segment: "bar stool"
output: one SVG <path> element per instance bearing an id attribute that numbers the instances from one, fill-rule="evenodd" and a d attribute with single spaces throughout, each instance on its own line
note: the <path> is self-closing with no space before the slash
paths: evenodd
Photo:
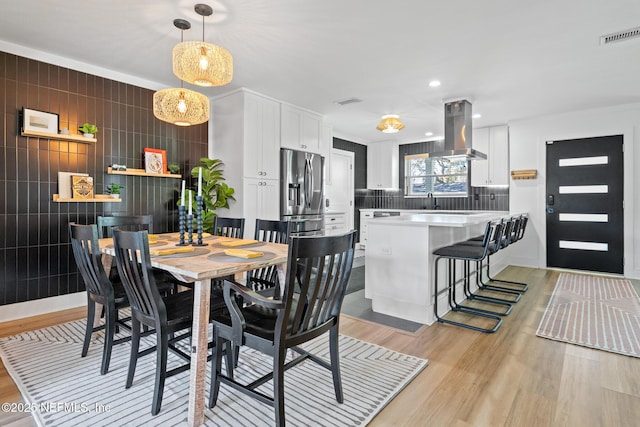
<path id="1" fill-rule="evenodd" d="M 486 333 L 492 333 L 496 331 L 502 323 L 502 318 L 498 315 L 490 313 L 485 310 L 481 310 L 461 305 L 456 302 L 456 261 L 463 261 L 465 265 L 464 271 L 465 275 L 464 280 L 468 282 L 468 266 L 471 261 L 478 262 L 487 257 L 492 241 L 494 245 L 499 245 L 501 241 L 503 224 L 502 222 L 488 222 L 485 231 L 481 245 L 474 245 L 456 244 L 440 248 L 432 253 L 437 256 L 435 263 L 435 292 L 434 310 L 436 319 L 440 322 L 478 331 Z M 492 320 L 493 326 L 488 328 L 484 328 L 469 324 L 442 318 L 438 313 L 438 267 L 441 259 L 446 259 L 448 262 L 448 282 L 447 286 L 448 298 L 448 303 L 451 311 L 463 313 L 468 315 Z"/>
<path id="2" fill-rule="evenodd" d="M 517 302 L 521 299 L 522 293 L 518 290 L 493 285 L 489 283 L 485 283 L 482 277 L 483 265 L 484 259 L 476 262 L 476 285 L 479 291 L 486 291 L 503 294 L 511 298 L 499 298 L 494 296 L 490 297 L 476 294 L 466 295 L 471 299 L 477 299 L 482 300 L 487 299 L 504 302 L 512 304 Z M 501 236 L 497 239 L 496 244 L 492 244 L 488 249 L 487 260 L 488 265 L 490 256 L 509 245 L 514 228 L 515 223 L 513 217 L 506 220 L 500 220 L 504 223 L 501 232 Z M 483 236 L 479 236 L 460 243 L 462 245 L 481 247 Z"/>
<path id="3" fill-rule="evenodd" d="M 516 219 L 516 225 L 514 225 L 509 241 L 505 247 L 517 242 L 523 238 L 528 220 L 528 216 L 522 215 Z M 487 277 L 491 283 L 492 282 L 506 283 L 518 287 L 515 291 L 522 293 L 526 292 L 529 286 L 525 283 L 498 279 L 491 277 L 490 272 L 490 259 L 488 256 L 487 261 Z M 511 288 L 496 286 L 495 284 L 490 287 L 500 289 L 513 289 Z"/>

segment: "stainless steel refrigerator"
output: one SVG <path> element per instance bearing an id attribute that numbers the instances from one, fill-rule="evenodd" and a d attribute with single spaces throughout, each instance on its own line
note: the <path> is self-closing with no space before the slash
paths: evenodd
<path id="1" fill-rule="evenodd" d="M 297 235 L 320 235 L 324 233 L 324 158 L 318 154 L 281 148 L 281 201 L 280 205 L 281 219 L 290 221 L 292 234 Z"/>

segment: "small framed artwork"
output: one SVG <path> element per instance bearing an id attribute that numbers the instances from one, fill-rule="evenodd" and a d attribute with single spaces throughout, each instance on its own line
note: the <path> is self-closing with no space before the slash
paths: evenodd
<path id="1" fill-rule="evenodd" d="M 144 158 L 145 172 L 148 173 L 159 174 L 163 174 L 168 173 L 167 168 L 166 151 L 157 149 L 149 148 L 144 148 Z"/>
<path id="2" fill-rule="evenodd" d="M 57 114 L 39 111 L 22 107 L 23 132 L 36 132 L 54 134 L 58 134 L 59 122 L 59 117 Z"/>

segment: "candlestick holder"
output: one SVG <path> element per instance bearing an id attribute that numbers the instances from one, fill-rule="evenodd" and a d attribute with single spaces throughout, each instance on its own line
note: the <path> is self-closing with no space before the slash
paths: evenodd
<path id="1" fill-rule="evenodd" d="M 203 196 L 195 196 L 196 202 L 196 223 L 197 239 L 197 243 L 192 244 L 195 246 L 205 246 L 208 244 L 203 243 Z"/>
<path id="2" fill-rule="evenodd" d="M 188 239 L 187 244 L 189 245 L 193 244 L 193 215 L 191 214 L 187 214 L 186 219 L 187 217 L 187 231 Z"/>
<path id="3" fill-rule="evenodd" d="M 186 221 L 185 216 L 186 210 L 184 205 L 180 205 L 179 207 L 178 205 L 179 217 L 179 243 L 175 245 L 178 246 L 188 246 L 185 242 L 185 237 Z"/>

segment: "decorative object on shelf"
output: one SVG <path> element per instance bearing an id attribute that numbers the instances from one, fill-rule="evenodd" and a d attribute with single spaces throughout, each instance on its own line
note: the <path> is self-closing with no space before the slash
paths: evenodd
<path id="1" fill-rule="evenodd" d="M 58 174 L 58 190 L 59 198 L 64 199 L 68 199 L 72 198 L 72 185 L 71 176 L 83 176 L 87 177 L 90 176 L 86 173 L 74 172 L 63 172 L 59 171 Z"/>
<path id="2" fill-rule="evenodd" d="M 106 188 L 107 194 L 111 195 L 112 198 L 120 198 L 120 190 L 124 188 L 124 186 L 116 183 L 112 183 Z"/>
<path id="3" fill-rule="evenodd" d="M 126 171 L 127 169 L 126 165 L 113 164 L 111 167 L 111 170 L 114 171 Z"/>
<path id="4" fill-rule="evenodd" d="M 62 128 L 60 131 L 60 135 L 70 135 L 70 133 L 68 129 L 69 128 Z"/>
<path id="5" fill-rule="evenodd" d="M 213 233 L 213 225 L 216 209 L 221 208 L 229 208 L 229 200 L 235 200 L 234 196 L 235 190 L 227 185 L 224 178 L 222 168 L 224 164 L 220 159 L 211 159 L 204 157 L 200 159 L 202 166 L 195 166 L 191 171 L 191 177 L 198 178 L 200 194 L 203 198 L 203 213 L 202 211 L 203 230 L 209 232 Z"/>
<path id="6" fill-rule="evenodd" d="M 93 178 L 89 176 L 83 175 L 71 175 L 72 189 L 72 198 L 85 199 L 92 199 L 94 194 L 93 182 Z"/>
<path id="7" fill-rule="evenodd" d="M 163 174 L 167 173 L 166 152 L 165 150 L 156 149 L 150 148 L 144 148 L 144 158 L 145 172 L 151 174 Z"/>
<path id="8" fill-rule="evenodd" d="M 511 171 L 511 176 L 513 180 L 537 179 L 537 170 L 535 169 L 533 170 L 517 170 Z"/>
<path id="9" fill-rule="evenodd" d="M 209 16 L 213 14 L 212 8 L 205 4 L 196 4 L 194 8 L 197 14 L 202 16 L 203 24 L 203 41 L 182 41 L 173 48 L 173 72 L 180 79 L 189 83 L 201 86 L 220 86 L 228 84 L 233 79 L 233 60 L 232 56 L 228 50 L 219 46 L 204 41 L 204 22 L 205 16 Z"/>
<path id="10" fill-rule="evenodd" d="M 154 93 L 153 98 L 153 106 L 154 116 L 160 120 L 179 126 L 187 126 L 200 124 L 209 120 L 209 101 L 207 97 L 197 92 L 183 88 L 183 84 L 181 80 L 181 88 L 171 88 L 160 90 Z M 181 19 L 174 19 L 174 25 L 181 30 L 181 43 L 183 31 L 192 27 L 188 21 Z"/>
<path id="11" fill-rule="evenodd" d="M 23 132 L 33 132 L 51 134 L 58 134 L 59 121 L 59 117 L 57 114 L 35 110 L 23 107 L 21 112 L 22 118 L 22 128 Z"/>
<path id="12" fill-rule="evenodd" d="M 179 165 L 174 163 L 170 163 L 169 165 L 168 163 L 168 169 L 171 174 L 179 174 L 180 170 L 180 166 Z"/>
<path id="13" fill-rule="evenodd" d="M 399 131 L 405 127 L 405 126 L 400 120 L 398 115 L 392 114 L 382 116 L 381 120 L 376 129 L 385 133 L 395 133 Z"/>
<path id="14" fill-rule="evenodd" d="M 84 123 L 83 125 L 79 127 L 79 131 L 82 132 L 84 137 L 89 138 L 94 138 L 94 136 L 98 131 L 98 129 L 96 125 L 88 123 Z"/>

